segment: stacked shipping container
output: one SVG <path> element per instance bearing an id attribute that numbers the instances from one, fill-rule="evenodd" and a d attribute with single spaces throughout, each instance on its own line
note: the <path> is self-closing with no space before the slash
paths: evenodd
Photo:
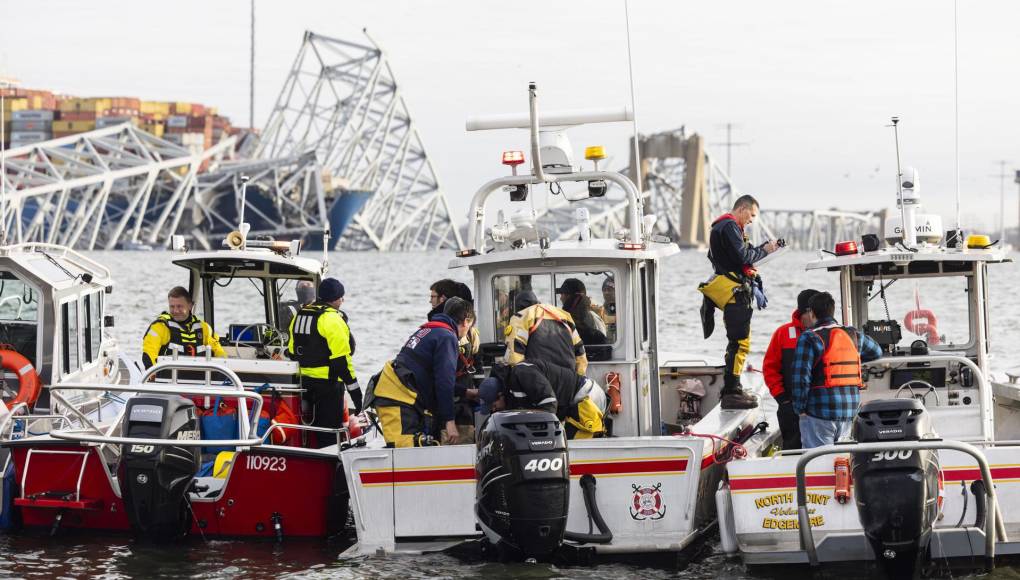
<path id="1" fill-rule="evenodd" d="M 224 136 L 236 132 L 227 118 L 218 115 L 216 109 L 195 103 L 181 102 L 143 101 L 133 97 L 95 97 L 83 98 L 55 95 L 48 91 L 9 88 L 0 90 L 5 98 L 3 110 L 5 146 L 14 147 L 126 123 L 130 123 L 153 135 L 198 152 L 215 144 Z"/>

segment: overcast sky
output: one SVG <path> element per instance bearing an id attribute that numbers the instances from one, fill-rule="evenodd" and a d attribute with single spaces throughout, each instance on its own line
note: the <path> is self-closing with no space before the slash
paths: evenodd
<path id="1" fill-rule="evenodd" d="M 953 74 L 953 4 L 950 0 L 888 1 L 703 2 L 631 0 L 631 13 L 638 130 L 647 133 L 684 126 L 717 144 L 725 139 L 724 123 L 735 123 L 734 140 L 751 143 L 733 151 L 733 177 L 740 189 L 758 196 L 766 208 L 831 207 L 870 209 L 894 203 L 894 151 L 889 116 L 900 115 L 903 161 L 919 169 L 924 203 L 949 218 L 954 207 Z M 526 82 L 538 81 L 543 109 L 629 105 L 623 0 L 481 2 L 477 1 L 256 1 L 256 125 L 264 124 L 306 30 L 359 41 L 363 26 L 385 50 L 450 201 L 461 215 L 479 183 L 505 171 L 498 163 L 500 150 L 526 146 L 525 132 L 465 133 L 466 116 L 526 110 Z M 176 0 L 172 2 L 0 0 L 0 72 L 20 79 L 25 87 L 48 88 L 78 95 L 132 95 L 147 99 L 184 100 L 215 106 L 239 125 L 248 119 L 249 2 L 245 0 Z M 965 216 L 983 216 L 989 225 L 997 224 L 999 198 L 998 159 L 1008 160 L 1008 173 L 1020 166 L 1020 77 L 1016 68 L 1020 50 L 1020 1 L 959 2 L 960 164 Z M 577 150 L 596 142 L 606 145 L 616 167 L 626 164 L 627 124 L 574 129 L 570 134 Z M 1017 185 L 1007 179 L 1008 225 L 1017 223 Z M 722 160 L 725 150 L 715 145 L 710 151 Z"/>

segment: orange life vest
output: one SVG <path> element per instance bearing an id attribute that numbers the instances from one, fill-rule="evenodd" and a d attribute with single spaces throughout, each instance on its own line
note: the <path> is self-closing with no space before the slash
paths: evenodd
<path id="1" fill-rule="evenodd" d="M 826 327 L 814 329 L 814 333 L 823 341 L 823 353 L 821 357 L 815 364 L 812 375 L 812 388 L 829 388 L 853 386 L 861 387 L 863 383 L 857 331 L 853 329 L 835 325 Z"/>

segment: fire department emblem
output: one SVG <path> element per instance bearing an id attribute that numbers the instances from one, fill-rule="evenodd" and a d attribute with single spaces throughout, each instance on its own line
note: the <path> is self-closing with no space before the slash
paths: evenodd
<path id="1" fill-rule="evenodd" d="M 636 484 L 632 484 L 633 494 L 632 504 L 630 507 L 630 515 L 635 520 L 659 520 L 664 518 L 666 511 L 661 492 L 661 482 L 653 486 L 641 486 Z"/>

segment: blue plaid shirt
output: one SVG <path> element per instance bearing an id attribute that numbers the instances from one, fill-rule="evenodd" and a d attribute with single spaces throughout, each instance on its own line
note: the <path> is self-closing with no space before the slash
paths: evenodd
<path id="1" fill-rule="evenodd" d="M 806 329 L 798 339 L 792 371 L 793 385 L 792 396 L 793 408 L 798 415 L 803 413 L 819 419 L 838 421 L 853 419 L 860 404 L 859 388 L 852 386 L 812 389 L 812 376 L 815 363 L 820 360 L 824 350 L 822 339 L 812 330 Z M 858 346 L 862 361 L 866 362 L 880 358 L 882 354 L 881 347 L 871 338 L 858 331 Z M 833 318 L 828 318 L 817 323 L 815 328 L 836 324 Z"/>

